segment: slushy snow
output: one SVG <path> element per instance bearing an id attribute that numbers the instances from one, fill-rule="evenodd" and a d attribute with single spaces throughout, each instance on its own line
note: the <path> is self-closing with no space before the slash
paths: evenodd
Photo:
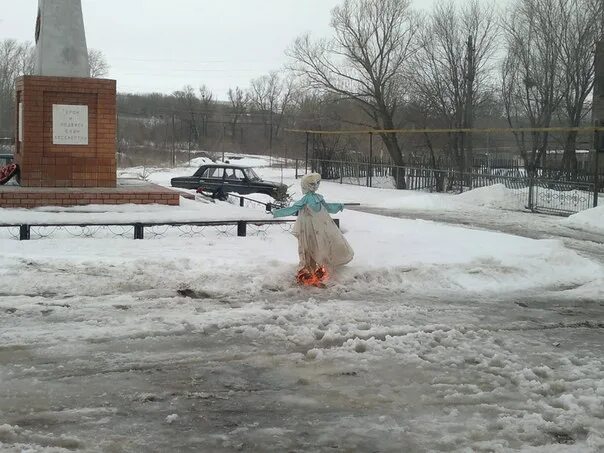
<path id="1" fill-rule="evenodd" d="M 144 241 L 97 230 L 93 238 L 72 236 L 82 230 L 32 230 L 33 241 L 16 241 L 13 230 L 0 229 L 0 279 L 0 450 L 9 452 L 122 451 L 307 451 L 599 452 L 604 448 L 604 323 L 604 268 L 597 256 L 568 248 L 561 239 L 540 240 L 422 220 L 394 218 L 347 210 L 339 215 L 343 232 L 355 251 L 353 263 L 335 272 L 326 289 L 301 288 L 294 283 L 298 246 L 287 225 L 249 227 L 249 237 L 239 238 L 233 228 L 150 228 Z M 272 218 L 261 209 L 241 208 L 225 202 L 204 203 L 183 199 L 180 207 L 134 206 L 0 210 L 3 223 L 171 221 Z M 508 212 L 494 207 L 506 188 L 496 187 L 458 196 L 365 188 L 325 182 L 319 191 L 331 202 L 358 202 L 377 209 L 425 209 L 437 214 L 466 208 L 469 216 L 479 214 L 496 222 Z M 283 180 L 299 195 L 291 169 L 259 168 L 266 179 Z M 193 167 L 152 171 L 151 179 L 164 184 L 173 176 L 193 173 Z M 567 220 L 583 228 L 599 225 L 600 208 Z M 539 216 L 517 214 L 531 228 L 538 228 Z"/>

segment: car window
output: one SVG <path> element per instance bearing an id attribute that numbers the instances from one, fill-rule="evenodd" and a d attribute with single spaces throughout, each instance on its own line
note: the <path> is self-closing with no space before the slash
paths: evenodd
<path id="1" fill-rule="evenodd" d="M 247 175 L 248 179 L 252 180 L 253 181 L 260 181 L 261 179 L 252 168 L 248 168 L 244 170 Z"/>
<path id="2" fill-rule="evenodd" d="M 220 167 L 211 167 L 207 168 L 202 177 L 207 178 L 218 179 L 222 179 L 223 177 L 224 172 L 224 168 Z"/>
<path id="3" fill-rule="evenodd" d="M 228 169 L 227 167 L 226 172 L 226 179 L 228 180 L 237 181 L 241 181 L 245 179 L 245 175 L 241 169 Z"/>

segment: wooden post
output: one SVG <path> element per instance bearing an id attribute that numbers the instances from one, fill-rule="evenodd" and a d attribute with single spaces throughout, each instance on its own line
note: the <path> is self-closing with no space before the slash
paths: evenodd
<path id="1" fill-rule="evenodd" d="M 245 221 L 238 221 L 237 224 L 237 233 L 238 237 L 246 237 L 247 233 L 247 222 Z"/>

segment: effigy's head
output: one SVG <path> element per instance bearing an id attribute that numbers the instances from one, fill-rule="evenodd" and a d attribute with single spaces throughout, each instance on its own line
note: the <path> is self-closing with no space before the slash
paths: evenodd
<path id="1" fill-rule="evenodd" d="M 301 184 L 302 190 L 304 194 L 311 192 L 316 192 L 320 184 L 321 176 L 317 173 L 312 173 L 302 177 Z"/>

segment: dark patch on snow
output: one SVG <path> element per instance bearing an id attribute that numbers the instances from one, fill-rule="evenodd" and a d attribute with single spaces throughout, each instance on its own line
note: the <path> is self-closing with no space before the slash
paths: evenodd
<path id="1" fill-rule="evenodd" d="M 177 292 L 180 296 L 193 299 L 212 299 L 213 297 L 211 294 L 205 291 L 201 290 L 193 290 L 189 288 L 186 288 L 182 289 L 178 289 Z"/>
<path id="2" fill-rule="evenodd" d="M 45 303 L 37 303 L 37 305 L 48 307 L 54 307 L 67 308 L 71 308 L 71 305 L 67 304 L 55 304 L 49 303 L 51 304 Z"/>
<path id="3" fill-rule="evenodd" d="M 549 435 L 553 437 L 556 442 L 556 443 L 561 444 L 568 444 L 567 445 L 576 443 L 575 442 L 575 438 L 570 434 L 562 431 L 551 431 L 553 432 L 548 432 Z"/>

